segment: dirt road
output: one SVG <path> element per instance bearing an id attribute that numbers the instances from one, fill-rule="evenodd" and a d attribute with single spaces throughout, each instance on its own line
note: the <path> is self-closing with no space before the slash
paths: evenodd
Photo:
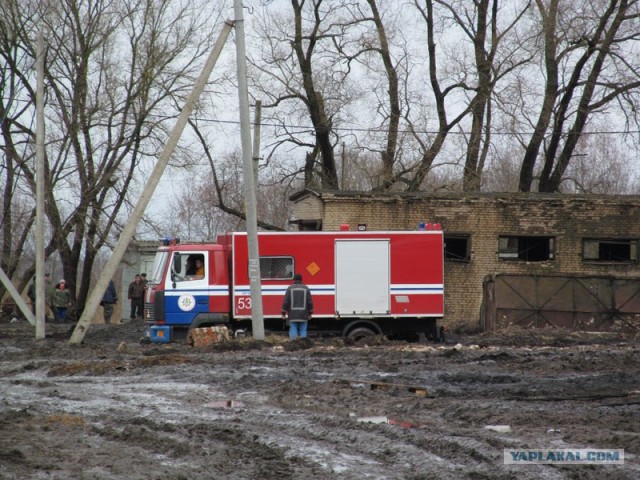
<path id="1" fill-rule="evenodd" d="M 141 325 L 92 326 L 82 346 L 68 345 L 68 326 L 48 326 L 48 339 L 36 341 L 30 325 L 0 323 L 0 479 L 414 479 L 633 479 L 640 478 L 640 366 L 636 337 L 519 331 L 460 338 L 448 345 L 392 343 L 377 338 L 368 345 L 347 346 L 339 339 L 290 342 L 276 337 L 262 343 L 245 341 L 192 349 L 186 343 L 140 345 Z M 625 449 L 624 465 L 504 465 L 504 449 Z"/>

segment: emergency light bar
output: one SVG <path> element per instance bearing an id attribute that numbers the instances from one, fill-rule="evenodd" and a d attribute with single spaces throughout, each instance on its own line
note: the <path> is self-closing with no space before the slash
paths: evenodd
<path id="1" fill-rule="evenodd" d="M 418 226 L 418 230 L 420 231 L 429 230 L 441 230 L 442 228 L 440 223 L 430 223 L 420 222 Z"/>
<path id="2" fill-rule="evenodd" d="M 163 239 L 161 239 L 162 245 L 167 246 L 175 245 L 180 243 L 180 239 L 176 237 L 166 237 Z"/>

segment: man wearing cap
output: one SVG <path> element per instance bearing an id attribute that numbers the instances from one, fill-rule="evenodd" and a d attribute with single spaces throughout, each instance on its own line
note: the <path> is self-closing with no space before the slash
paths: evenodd
<path id="1" fill-rule="evenodd" d="M 307 335 L 307 321 L 311 318 L 313 311 L 313 303 L 310 289 L 303 283 L 301 274 L 297 273 L 294 276 L 294 283 L 288 287 L 285 293 L 282 306 L 282 319 L 289 319 L 289 335 L 291 339 L 300 338 L 305 338 Z"/>

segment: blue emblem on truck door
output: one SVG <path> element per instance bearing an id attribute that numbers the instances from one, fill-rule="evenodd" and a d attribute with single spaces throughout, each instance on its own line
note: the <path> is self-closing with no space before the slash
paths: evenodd
<path id="1" fill-rule="evenodd" d="M 183 294 L 178 297 L 178 307 L 183 311 L 188 312 L 194 309 L 196 305 L 196 300 L 194 296 L 189 294 Z"/>

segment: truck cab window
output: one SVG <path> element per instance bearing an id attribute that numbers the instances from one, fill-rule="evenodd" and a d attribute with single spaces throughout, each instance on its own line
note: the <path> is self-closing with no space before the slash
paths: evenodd
<path id="1" fill-rule="evenodd" d="M 175 253 L 172 265 L 172 274 L 173 280 L 178 282 L 199 280 L 205 278 L 205 255 L 201 253 Z"/>

